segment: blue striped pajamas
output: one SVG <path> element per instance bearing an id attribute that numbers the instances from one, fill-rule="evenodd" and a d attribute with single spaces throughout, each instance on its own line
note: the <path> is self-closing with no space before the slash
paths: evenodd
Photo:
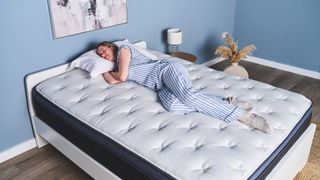
<path id="1" fill-rule="evenodd" d="M 175 61 L 169 60 L 163 60 L 155 61 L 145 56 L 132 46 L 127 45 L 119 47 L 119 52 L 122 47 L 129 48 L 131 51 L 131 61 L 130 63 L 128 80 L 134 82 L 152 89 L 158 93 L 158 96 L 164 108 L 169 111 L 175 111 L 192 112 L 196 111 L 222 120 L 229 123 L 234 120 L 239 119 L 241 115 L 246 111 L 233 105 L 222 99 L 222 97 L 204 94 L 204 93 L 197 91 L 192 87 L 192 83 L 189 79 L 189 76 L 187 71 L 183 65 Z"/>

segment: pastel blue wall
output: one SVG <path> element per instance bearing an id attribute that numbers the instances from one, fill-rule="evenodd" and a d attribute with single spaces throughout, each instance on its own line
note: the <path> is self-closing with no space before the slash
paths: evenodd
<path id="1" fill-rule="evenodd" d="M 165 46 L 163 38 L 163 31 L 170 27 L 178 27 L 184 30 L 183 43 L 180 49 L 197 55 L 200 63 L 210 59 L 214 57 L 213 50 L 217 45 L 221 43 L 220 34 L 225 31 L 232 32 L 234 20 L 235 0 L 193 0 L 189 1 L 181 0 L 163 0 L 159 1 L 143 0 L 136 0 L 128 1 L 128 23 L 126 24 L 54 40 L 52 34 L 48 6 L 46 0 L 41 1 L 1 0 L 0 5 L 1 9 L 0 14 L 0 20 L 1 24 L 0 33 L 0 77 L 1 83 L 0 94 L 1 98 L 0 105 L 1 116 L 0 125 L 0 151 L 3 151 L 20 143 L 33 138 L 31 126 L 27 111 L 24 84 L 24 77 L 29 73 L 69 61 L 76 57 L 81 53 L 93 47 L 98 42 L 104 40 L 115 40 L 123 38 L 127 38 L 132 41 L 142 40 L 147 40 L 151 48 L 164 52 Z"/>
<path id="2" fill-rule="evenodd" d="M 235 39 L 239 40 L 240 44 L 255 43 L 258 49 L 254 54 L 254 56 L 302 68 L 320 72 L 320 18 L 320 0 L 265 0 L 263 1 L 247 0 L 236 1 L 236 6 L 234 32 Z"/>

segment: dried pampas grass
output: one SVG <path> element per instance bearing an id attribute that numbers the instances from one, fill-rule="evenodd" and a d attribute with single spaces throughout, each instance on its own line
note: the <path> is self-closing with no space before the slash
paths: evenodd
<path id="1" fill-rule="evenodd" d="M 242 59 L 246 58 L 247 55 L 251 55 L 256 49 L 256 46 L 253 44 L 251 44 L 238 51 L 238 46 L 237 42 L 234 42 L 233 38 L 227 33 L 225 33 L 224 36 L 225 42 L 227 46 L 220 46 L 216 49 L 215 54 L 221 56 L 219 57 L 225 58 L 231 60 L 232 63 L 237 63 Z"/>

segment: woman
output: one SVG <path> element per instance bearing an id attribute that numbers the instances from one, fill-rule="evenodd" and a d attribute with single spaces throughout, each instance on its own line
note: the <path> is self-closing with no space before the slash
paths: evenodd
<path id="1" fill-rule="evenodd" d="M 97 45 L 96 50 L 97 54 L 103 58 L 117 63 L 117 67 L 115 71 L 103 73 L 103 77 L 108 83 L 113 84 L 127 81 L 132 81 L 156 91 L 165 109 L 169 111 L 196 111 L 222 120 L 228 123 L 237 120 L 253 128 L 258 129 L 266 133 L 271 133 L 272 129 L 268 123 L 264 118 L 252 113 L 249 110 L 253 107 L 248 103 L 231 97 L 225 98 L 209 95 L 199 92 L 192 88 L 192 83 L 189 79 L 187 70 L 185 69 L 183 65 L 175 61 L 169 60 L 153 61 L 142 53 L 131 44 L 125 44 L 118 47 L 114 44 L 106 41 Z"/>

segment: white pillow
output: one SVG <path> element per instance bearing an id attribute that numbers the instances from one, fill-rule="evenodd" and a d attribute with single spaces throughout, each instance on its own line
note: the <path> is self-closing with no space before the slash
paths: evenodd
<path id="1" fill-rule="evenodd" d="M 78 68 L 82 69 L 90 73 L 91 78 L 95 78 L 100 75 L 106 72 L 111 71 L 114 69 L 115 65 L 115 63 L 107 60 L 103 58 L 96 54 L 96 50 L 94 49 L 83 54 L 79 57 L 72 61 L 69 67 L 69 69 Z"/>
<path id="2" fill-rule="evenodd" d="M 151 53 L 146 49 L 138 46 L 135 46 L 135 47 L 139 52 L 140 50 L 140 54 L 141 53 L 147 57 L 153 60 L 159 60 L 157 56 Z"/>
<path id="3" fill-rule="evenodd" d="M 122 45 L 133 46 L 141 53 L 147 57 L 153 60 L 158 60 L 158 57 L 155 55 L 149 52 L 147 49 L 134 44 L 132 44 L 126 39 L 124 40 L 112 42 L 118 47 L 121 47 Z"/>
<path id="4" fill-rule="evenodd" d="M 171 58 L 173 57 L 169 55 L 162 52 L 149 49 L 146 49 L 147 51 L 157 57 L 158 60 L 166 59 Z"/>

